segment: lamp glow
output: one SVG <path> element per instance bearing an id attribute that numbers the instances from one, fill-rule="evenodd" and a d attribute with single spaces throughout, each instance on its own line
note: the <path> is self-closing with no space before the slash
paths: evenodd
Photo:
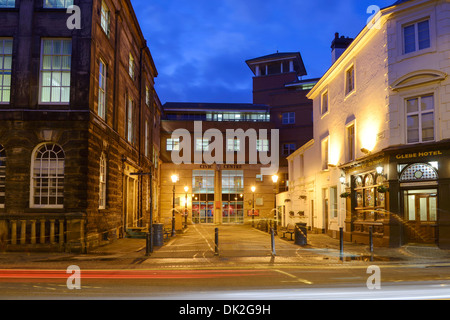
<path id="1" fill-rule="evenodd" d="M 278 179 L 279 179 L 278 175 L 273 175 L 272 177 L 272 181 L 275 183 L 277 183 Z"/>
<path id="2" fill-rule="evenodd" d="M 256 191 L 256 187 L 254 186 L 253 187 L 252 185 L 251 190 L 253 193 Z"/>
<path id="3" fill-rule="evenodd" d="M 172 182 L 175 183 L 178 181 L 178 175 L 172 175 L 171 178 Z"/>

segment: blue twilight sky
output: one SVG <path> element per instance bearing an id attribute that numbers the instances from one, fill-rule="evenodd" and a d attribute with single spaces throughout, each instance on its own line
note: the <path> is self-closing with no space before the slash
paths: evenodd
<path id="1" fill-rule="evenodd" d="M 392 5 L 396 0 L 131 0 L 135 11 L 159 73 L 156 79 L 156 90 L 163 104 L 167 102 L 207 102 L 252 103 L 252 73 L 246 64 L 246 60 L 277 52 L 301 52 L 308 74 L 304 79 L 321 77 L 331 65 L 331 51 L 330 46 L 336 32 L 354 38 L 362 30 L 371 14 L 366 12 L 369 6 L 376 5 L 382 8 Z"/>

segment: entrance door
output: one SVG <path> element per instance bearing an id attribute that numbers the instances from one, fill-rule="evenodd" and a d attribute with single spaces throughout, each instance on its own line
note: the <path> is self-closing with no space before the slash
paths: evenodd
<path id="1" fill-rule="evenodd" d="M 125 217 L 124 218 L 125 230 L 129 228 L 137 227 L 138 225 L 137 199 L 137 180 L 129 176 L 125 176 L 124 185 L 124 213 Z"/>
<path id="2" fill-rule="evenodd" d="M 437 215 L 437 189 L 431 189 L 429 190 L 410 190 L 404 191 L 404 202 L 405 224 L 405 238 L 407 242 L 426 243 L 436 243 Z"/>
<path id="3" fill-rule="evenodd" d="M 203 224 L 209 224 L 214 223 L 214 194 L 199 194 L 194 196 L 192 209 L 193 223 L 198 224 L 198 223 Z"/>
<path id="4" fill-rule="evenodd" d="M 243 194 L 222 194 L 222 223 L 227 224 L 242 224 L 244 221 L 244 214 L 243 205 L 244 207 L 243 198 Z"/>

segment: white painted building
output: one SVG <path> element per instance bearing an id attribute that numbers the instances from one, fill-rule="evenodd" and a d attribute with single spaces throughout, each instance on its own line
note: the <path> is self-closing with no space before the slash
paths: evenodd
<path id="1" fill-rule="evenodd" d="M 442 247 L 450 245 L 450 186 L 450 79 L 450 2 L 445 0 L 401 0 L 380 12 L 360 33 L 341 54 L 307 96 L 314 101 L 314 139 L 289 156 L 289 191 L 278 195 L 277 204 L 283 211 L 282 224 L 295 223 L 304 215 L 310 229 L 337 237 L 340 228 L 344 228 L 346 241 L 368 242 L 370 229 L 374 233 L 375 245 L 397 246 L 407 242 L 436 243 Z M 334 43 L 344 39 L 336 37 Z"/>

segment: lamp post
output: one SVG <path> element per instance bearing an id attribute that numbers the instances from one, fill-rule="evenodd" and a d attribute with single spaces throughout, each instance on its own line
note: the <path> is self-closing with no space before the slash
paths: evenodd
<path id="1" fill-rule="evenodd" d="M 278 175 L 273 175 L 272 178 L 272 180 L 274 184 L 274 211 L 275 209 L 274 216 L 274 234 L 277 235 L 278 214 L 276 203 L 277 189 L 277 183 L 279 178 Z"/>
<path id="2" fill-rule="evenodd" d="M 257 187 L 253 186 L 252 185 L 251 190 L 253 194 L 252 207 L 252 227 L 254 227 L 254 223 L 255 207 L 255 194 L 256 188 Z"/>
<path id="3" fill-rule="evenodd" d="M 189 189 L 189 187 L 187 186 L 184 187 L 185 195 L 185 213 L 184 211 L 185 217 L 185 228 L 187 228 L 187 217 L 188 213 L 187 208 L 187 193 Z"/>
<path id="4" fill-rule="evenodd" d="M 172 217 L 172 236 L 175 236 L 175 185 L 178 180 L 178 175 L 175 175 L 175 174 L 171 176 L 171 179 L 173 183 L 173 200 Z"/>

